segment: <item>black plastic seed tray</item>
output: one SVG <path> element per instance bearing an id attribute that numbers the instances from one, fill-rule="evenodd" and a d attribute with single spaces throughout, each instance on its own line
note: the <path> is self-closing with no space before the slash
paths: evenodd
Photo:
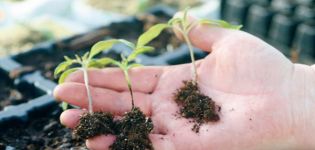
<path id="1" fill-rule="evenodd" d="M 26 120 L 28 112 L 32 110 L 45 105 L 49 105 L 55 103 L 51 95 L 51 89 L 46 88 L 42 88 L 41 83 L 36 81 L 37 82 L 30 82 L 23 78 L 11 79 L 8 71 L 13 69 L 8 67 L 0 69 L 0 86 L 1 90 L 0 95 L 0 126 L 8 121 L 12 119 L 18 118 L 21 120 Z M 3 59 L 4 63 L 9 61 L 7 59 Z M 16 67 L 14 64 L 12 67 Z M 2 64 L 2 59 L 1 62 Z M 25 76 L 26 77 L 29 75 Z"/>
<path id="2" fill-rule="evenodd" d="M 300 56 L 300 63 L 313 64 L 315 61 L 315 4 L 313 0 L 307 0 L 303 1 L 299 0 L 289 0 L 291 1 L 283 0 L 222 0 L 222 4 L 221 8 L 222 18 L 223 19 L 236 24 L 244 24 L 244 30 L 261 38 L 277 48 L 285 55 L 290 58 L 293 52 L 299 52 Z"/>
<path id="3" fill-rule="evenodd" d="M 98 41 L 113 38 L 123 38 L 133 42 L 136 42 L 137 37 L 146 30 L 147 26 L 161 22 L 165 22 L 172 16 L 175 11 L 166 7 L 158 7 L 150 11 L 151 15 L 145 15 L 136 17 L 132 17 L 123 21 L 112 23 L 111 25 L 99 28 L 84 34 L 79 35 L 60 41 L 58 41 L 49 45 L 44 45 L 40 47 L 37 47 L 29 51 L 4 59 L 5 62 L 1 64 L 5 67 L 9 61 L 14 70 L 22 75 L 29 73 L 39 72 L 41 75 L 36 74 L 31 77 L 26 78 L 30 83 L 36 81 L 46 82 L 42 79 L 47 79 L 55 83 L 56 81 L 53 76 L 53 71 L 58 64 L 63 61 L 63 56 L 66 55 L 72 57 L 76 54 L 81 55 L 89 50 L 92 45 Z M 157 47 L 155 52 L 142 55 L 135 61 L 137 61 L 146 65 L 172 65 L 191 62 L 187 57 L 189 54 L 187 47 L 181 43 L 176 38 L 172 31 L 166 31 L 162 33 L 161 37 L 151 42 L 152 46 Z M 118 45 L 113 47 L 110 51 L 104 52 L 100 57 L 106 56 L 109 57 L 113 57 L 119 59 L 121 52 L 130 52 L 130 49 L 121 45 Z M 196 49 L 195 51 L 198 59 L 204 57 L 206 54 Z M 53 87 L 51 83 L 46 88 Z M 170 40 L 175 40 L 175 42 L 170 42 Z"/>

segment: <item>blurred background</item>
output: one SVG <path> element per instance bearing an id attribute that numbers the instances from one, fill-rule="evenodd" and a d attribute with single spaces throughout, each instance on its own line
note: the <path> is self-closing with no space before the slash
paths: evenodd
<path id="1" fill-rule="evenodd" d="M 294 62 L 309 64 L 315 64 L 315 0 L 0 0 L 0 150 L 19 150 L 23 149 L 30 150 L 38 149 L 49 150 L 87 149 L 83 141 L 72 136 L 71 130 L 66 128 L 59 123 L 59 117 L 63 110 L 51 94 L 58 82 L 53 75 L 55 67 L 64 60 L 65 55 L 72 57 L 76 54 L 81 55 L 90 49 L 92 45 L 101 40 L 113 38 L 122 38 L 135 43 L 139 35 L 155 24 L 168 21 L 176 11 L 182 10 L 188 6 L 192 7 L 189 13 L 194 16 L 210 19 L 222 19 L 234 24 L 243 24 L 243 30 L 259 37 L 279 50 L 288 58 Z M 154 46 L 157 50 L 139 56 L 135 61 L 147 65 L 174 65 L 191 62 L 187 46 L 176 38 L 172 30 L 164 30 L 159 37 L 149 43 L 150 46 Z M 96 57 L 108 56 L 118 60 L 121 59 L 120 54 L 130 53 L 130 49 L 123 45 L 116 45 L 110 50 L 100 54 Z M 204 58 L 208 54 L 196 48 L 194 50 L 196 59 Z"/>
<path id="2" fill-rule="evenodd" d="M 200 0 L 185 0 L 180 1 L 174 0 L 0 0 L 0 56 L 4 56 L 14 54 L 31 49 L 35 44 L 47 41 L 52 41 L 65 38 L 76 34 L 86 32 L 99 27 L 107 25 L 111 23 L 123 20 L 130 16 L 132 16 L 146 13 L 149 9 L 159 5 L 164 5 L 165 7 L 169 7 L 175 10 L 181 10 L 187 6 L 195 7 L 199 7 L 202 14 L 208 14 L 208 17 L 213 18 L 218 18 L 219 12 L 219 1 L 217 0 L 208 1 Z"/>
<path id="3" fill-rule="evenodd" d="M 315 56 L 315 29 L 314 25 L 315 11 L 314 0 L 0 0 L 0 56 L 10 55 L 29 50 L 37 44 L 42 42 L 58 40 L 67 37 L 92 30 L 98 27 L 104 26 L 116 21 L 122 20 L 129 16 L 142 14 L 154 7 L 158 5 L 171 8 L 175 10 L 181 10 L 188 6 L 192 7 L 192 12 L 195 16 L 204 17 L 211 19 L 223 19 L 235 24 L 244 24 L 243 30 L 251 33 L 263 39 L 283 52 L 288 57 L 294 61 L 299 61 L 302 63 L 312 64 Z"/>

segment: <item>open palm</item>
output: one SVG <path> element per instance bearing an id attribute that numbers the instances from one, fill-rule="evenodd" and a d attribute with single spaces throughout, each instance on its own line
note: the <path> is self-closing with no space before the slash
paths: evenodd
<path id="1" fill-rule="evenodd" d="M 137 68 L 130 71 L 133 86 L 135 94 L 135 105 L 141 108 L 144 113 L 152 118 L 154 125 L 154 130 L 150 137 L 155 150 L 200 150 L 213 149 L 217 150 L 248 149 L 295 149 L 303 147 L 302 142 L 308 141 L 304 136 L 307 132 L 304 127 L 306 123 L 303 119 L 311 119 L 304 111 L 309 110 L 311 106 L 306 106 L 307 96 L 303 90 L 308 86 L 305 81 L 312 78 L 307 75 L 313 72 L 311 67 L 293 64 L 275 49 L 259 39 L 244 32 L 204 26 L 197 26 L 191 31 L 190 35 L 193 45 L 211 53 L 206 58 L 197 62 L 199 79 L 198 83 L 202 92 L 213 99 L 221 107 L 220 116 L 220 121 L 203 124 L 200 129 L 200 134 L 192 131 L 193 124 L 178 115 L 179 109 L 173 99 L 174 92 L 183 85 L 182 81 L 191 79 L 191 64 L 161 67 L 147 67 Z M 122 72 L 114 67 L 100 70 L 90 70 L 89 75 L 95 111 L 109 111 L 119 116 L 131 109 L 130 95 Z M 77 72 L 68 77 L 65 83 L 58 86 L 55 91 L 56 98 L 87 109 L 87 98 L 81 71 Z M 115 139 L 112 135 L 94 137 L 87 141 L 87 146 L 92 149 L 108 149 Z M 83 110 L 73 109 L 64 112 L 61 117 L 61 122 L 72 129 L 78 122 L 79 117 Z"/>

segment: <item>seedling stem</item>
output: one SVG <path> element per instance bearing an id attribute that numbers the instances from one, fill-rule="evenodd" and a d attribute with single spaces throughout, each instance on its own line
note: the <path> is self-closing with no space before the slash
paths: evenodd
<path id="1" fill-rule="evenodd" d="M 83 64 L 83 69 L 82 67 L 84 77 L 84 81 L 85 85 L 88 98 L 89 103 L 88 108 L 89 113 L 92 114 L 93 114 L 94 110 L 93 112 L 93 101 L 92 96 L 90 91 L 89 82 L 87 67 L 87 65 L 85 64 Z"/>

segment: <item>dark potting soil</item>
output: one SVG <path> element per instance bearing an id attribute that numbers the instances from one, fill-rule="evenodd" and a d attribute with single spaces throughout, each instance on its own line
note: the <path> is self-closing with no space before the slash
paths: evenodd
<path id="1" fill-rule="evenodd" d="M 45 115 L 31 119 L 28 123 L 19 123 L 11 124 L 6 127 L 0 129 L 0 147 L 10 146 L 15 148 L 18 150 L 67 150 L 71 149 L 76 150 L 86 150 L 85 143 L 83 140 L 77 139 L 73 137 L 70 129 L 66 128 L 60 124 L 59 119 L 60 113 L 63 111 L 59 108 L 57 108 Z"/>
<path id="2" fill-rule="evenodd" d="M 22 86 L 19 88 L 13 85 L 13 81 L 10 79 L 0 75 L 0 111 L 6 106 L 12 105 L 16 105 L 27 102 L 27 101 L 36 97 L 40 95 L 40 94 L 35 91 L 31 88 L 26 87 Z"/>
<path id="3" fill-rule="evenodd" d="M 149 150 L 153 149 L 151 142 L 148 136 L 153 128 L 153 124 L 150 118 L 148 118 L 141 112 L 139 108 L 136 107 L 129 112 L 124 115 L 122 119 L 118 120 L 114 120 L 113 115 L 108 113 L 100 112 L 96 112 L 92 114 L 84 113 L 81 117 L 79 123 L 75 129 L 73 133 L 81 139 L 85 139 L 93 137 L 99 135 L 105 135 L 109 134 L 116 135 L 116 139 L 114 143 L 110 147 L 111 150 Z"/>
<path id="4" fill-rule="evenodd" d="M 218 114 L 218 109 L 216 108 L 219 108 L 211 98 L 201 93 L 199 89 L 198 84 L 194 84 L 193 81 L 189 80 L 191 81 L 184 81 L 184 86 L 177 90 L 175 94 L 174 95 L 174 99 L 176 102 L 180 107 L 180 113 L 183 117 L 193 119 L 194 125 L 192 129 L 194 132 L 198 133 L 201 125 L 204 123 L 211 122 L 216 122 L 220 120 L 220 116 Z"/>
<path id="5" fill-rule="evenodd" d="M 88 113 L 84 113 L 81 117 L 79 123 L 75 128 L 73 132 L 76 137 L 83 139 L 87 139 L 96 136 L 100 135 L 115 134 L 116 132 L 115 124 L 113 115 L 109 113 L 103 112 L 95 112 L 92 114 Z"/>
<path id="6" fill-rule="evenodd" d="M 138 107 L 134 108 L 129 112 L 124 115 L 122 119 L 117 121 L 117 127 L 118 131 L 117 135 L 116 140 L 110 147 L 111 150 L 151 150 L 153 149 L 152 144 L 149 138 L 149 134 L 152 130 L 153 128 L 153 124 L 151 119 L 146 117 L 140 110 Z"/>

